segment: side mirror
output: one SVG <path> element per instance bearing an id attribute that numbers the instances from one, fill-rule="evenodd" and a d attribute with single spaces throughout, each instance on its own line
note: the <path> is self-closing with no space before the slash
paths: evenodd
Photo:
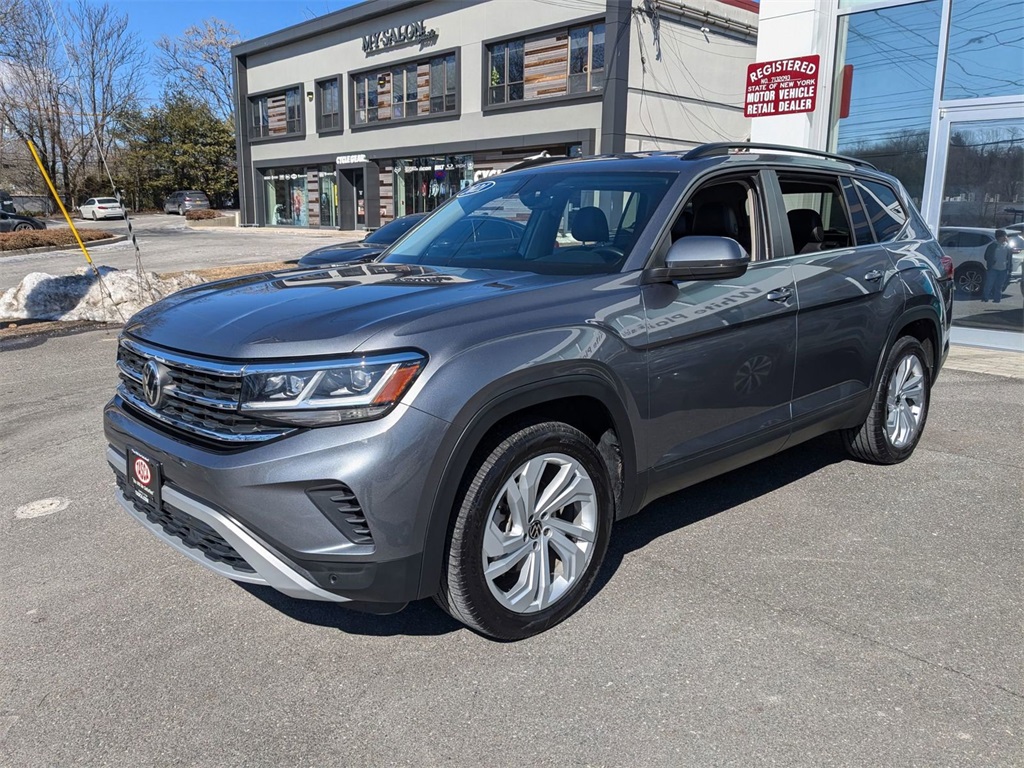
<path id="1" fill-rule="evenodd" d="M 673 243 L 668 252 L 664 267 L 648 269 L 648 281 L 659 282 L 675 280 L 706 280 L 735 278 L 744 274 L 750 262 L 750 256 L 737 241 L 730 238 L 713 236 L 686 236 Z"/>

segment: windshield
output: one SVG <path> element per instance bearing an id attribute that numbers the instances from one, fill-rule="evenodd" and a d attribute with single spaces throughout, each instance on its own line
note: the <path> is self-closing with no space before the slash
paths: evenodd
<path id="1" fill-rule="evenodd" d="M 673 173 L 608 172 L 590 173 L 567 169 L 564 173 L 516 174 L 481 181 L 459 193 L 388 251 L 382 262 L 533 272 L 547 274 L 602 274 L 618 271 L 675 177 Z"/>
<path id="2" fill-rule="evenodd" d="M 399 218 L 381 227 L 365 238 L 364 242 L 373 244 L 388 245 L 394 242 L 417 223 L 424 218 L 425 214 L 414 214 Z"/>

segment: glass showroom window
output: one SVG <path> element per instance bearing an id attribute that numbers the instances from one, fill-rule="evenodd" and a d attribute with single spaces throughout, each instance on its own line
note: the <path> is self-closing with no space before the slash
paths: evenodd
<path id="1" fill-rule="evenodd" d="M 605 25 L 603 23 L 571 29 L 569 33 L 569 93 L 575 94 L 599 90 L 603 89 L 604 69 Z"/>
<path id="2" fill-rule="evenodd" d="M 1024 55 L 1021 51 L 1022 8 L 1019 0 L 952 0 L 947 55 L 942 92 L 943 100 L 953 100 L 1024 95 Z"/>
<path id="3" fill-rule="evenodd" d="M 837 34 L 835 101 L 832 108 L 831 149 L 865 159 L 884 171 L 899 177 L 919 206 L 923 194 L 931 121 L 933 92 L 938 63 L 938 43 L 942 4 L 941 0 L 922 2 L 840 16 Z M 840 107 L 845 77 L 848 81 L 850 95 L 848 109 L 844 117 Z"/>
<path id="4" fill-rule="evenodd" d="M 331 130 L 341 128 L 340 90 L 339 79 L 335 78 L 317 83 L 318 115 L 318 130 Z"/>

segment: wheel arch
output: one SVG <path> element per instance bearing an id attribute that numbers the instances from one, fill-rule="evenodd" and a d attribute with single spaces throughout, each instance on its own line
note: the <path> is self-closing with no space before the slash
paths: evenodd
<path id="1" fill-rule="evenodd" d="M 929 369 L 930 379 L 933 383 L 942 362 L 943 350 L 941 324 L 935 309 L 929 303 L 908 307 L 892 326 L 888 339 L 876 366 L 873 391 L 877 389 L 888 354 L 898 339 L 908 335 L 918 339 L 930 354 L 930 358 L 927 362 Z"/>
<path id="2" fill-rule="evenodd" d="M 597 444 L 604 433 L 611 429 L 617 439 L 620 462 L 616 504 L 616 519 L 632 514 L 639 499 L 643 497 L 638 481 L 636 448 L 629 417 L 620 396 L 606 379 L 591 373 L 536 380 L 490 396 L 481 407 L 472 400 L 462 411 L 442 441 L 431 468 L 431 475 L 439 478 L 427 515 L 419 591 L 419 597 L 424 598 L 435 594 L 440 584 L 444 555 L 450 533 L 453 510 L 466 472 L 478 458 L 478 450 L 489 449 L 489 439 L 516 422 L 532 418 L 565 422 L 581 430 Z M 610 465 L 609 472 L 614 487 L 616 476 Z M 609 457 L 599 444 L 599 449 L 608 463 Z"/>

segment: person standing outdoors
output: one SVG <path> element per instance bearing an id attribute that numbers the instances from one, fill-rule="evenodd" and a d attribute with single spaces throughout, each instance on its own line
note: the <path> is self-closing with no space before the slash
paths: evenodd
<path id="1" fill-rule="evenodd" d="M 1006 283 L 1006 277 L 1011 267 L 1012 253 L 1008 244 L 1006 232 L 1000 229 L 995 231 L 995 241 L 988 246 L 985 252 L 986 274 L 982 297 L 982 302 L 992 301 L 1000 304 L 1003 289 Z"/>

